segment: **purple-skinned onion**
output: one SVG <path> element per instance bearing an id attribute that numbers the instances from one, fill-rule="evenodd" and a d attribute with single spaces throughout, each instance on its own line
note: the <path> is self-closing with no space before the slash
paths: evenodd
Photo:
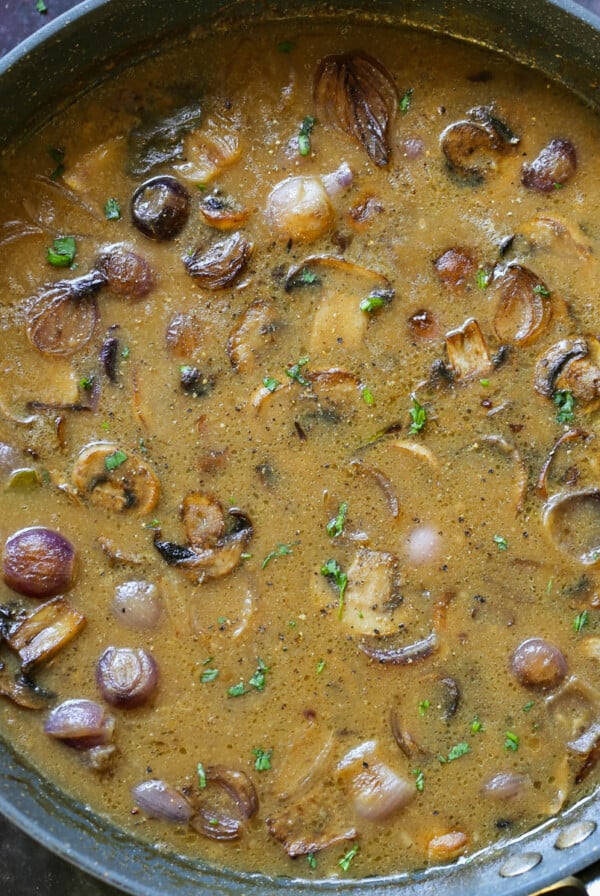
<path id="1" fill-rule="evenodd" d="M 153 779 L 143 782 L 133 787 L 131 792 L 136 806 L 147 816 L 170 822 L 185 824 L 189 822 L 195 812 L 184 796 L 172 786 L 159 779 Z"/>
<path id="2" fill-rule="evenodd" d="M 55 596 L 70 590 L 74 582 L 76 567 L 76 552 L 71 542 L 58 532 L 44 527 L 31 527 L 17 532 L 8 538 L 4 547 L 3 566 L 3 577 L 5 584 L 22 595 L 41 599 Z"/>
<path id="3" fill-rule="evenodd" d="M 143 649 L 119 648 L 111 647 L 107 648 L 98 661 L 96 669 L 96 680 L 103 697 L 110 705 L 128 708 L 140 706 L 153 696 L 158 684 L 158 668 L 153 656 Z"/>
<path id="4" fill-rule="evenodd" d="M 101 705 L 90 700 L 82 698 L 67 700 L 55 707 L 50 713 L 46 721 L 44 728 L 45 733 L 54 738 L 77 750 L 85 750 L 110 743 L 113 737 L 114 729 L 114 720 Z"/>

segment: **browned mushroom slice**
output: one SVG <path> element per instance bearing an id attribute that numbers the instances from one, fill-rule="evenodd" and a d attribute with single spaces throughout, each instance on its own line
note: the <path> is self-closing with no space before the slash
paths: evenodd
<path id="1" fill-rule="evenodd" d="M 491 371 L 493 365 L 486 341 L 477 322 L 474 318 L 468 318 L 462 326 L 447 333 L 445 339 L 449 363 L 456 378 L 466 381 L 476 377 L 483 376 Z"/>
<path id="2" fill-rule="evenodd" d="M 213 547 L 219 539 L 225 535 L 225 517 L 223 509 L 219 501 L 214 497 L 195 492 L 186 496 L 182 503 L 182 518 L 187 541 L 192 546 L 200 550 Z"/>
<path id="3" fill-rule="evenodd" d="M 206 767 L 205 772 L 206 785 L 192 800 L 196 813 L 190 820 L 190 825 L 198 832 L 211 839 L 225 841 L 238 839 L 243 832 L 245 823 L 257 813 L 259 804 L 257 792 L 252 782 L 244 772 L 217 765 Z"/>
<path id="4" fill-rule="evenodd" d="M 420 746 L 406 726 L 404 722 L 399 716 L 397 710 L 393 707 L 390 711 L 390 726 L 392 734 L 398 746 L 407 758 L 412 759 L 418 756 L 427 756 L 427 751 Z"/>
<path id="5" fill-rule="evenodd" d="M 432 632 L 424 638 L 412 643 L 406 643 L 406 635 L 403 631 L 387 636 L 371 636 L 363 638 L 358 644 L 359 649 L 371 658 L 383 664 L 398 665 L 407 665 L 427 659 L 435 652 L 438 646 L 438 637 L 436 633 Z"/>
<path id="6" fill-rule="evenodd" d="M 362 384 L 358 377 L 348 371 L 337 368 L 306 373 L 303 377 L 308 384 L 298 396 L 298 386 L 293 382 L 278 386 L 272 391 L 266 387 L 260 387 L 252 396 L 252 403 L 258 414 L 266 421 L 279 422 L 288 429 L 300 426 L 299 438 L 306 438 L 315 425 L 322 422 L 335 425 L 343 420 L 347 421 L 354 415 L 361 403 Z"/>
<path id="7" fill-rule="evenodd" d="M 284 807 L 279 814 L 269 816 L 266 820 L 266 825 L 270 835 L 283 846 L 288 855 L 292 858 L 318 852 L 342 841 L 353 840 L 357 837 L 357 829 L 348 821 L 347 796 L 331 785 L 328 789 L 329 799 L 324 803 L 322 786 L 320 784 Z"/>
<path id="8" fill-rule="evenodd" d="M 377 468 L 368 464 L 361 460 L 354 460 L 349 463 L 350 469 L 355 473 L 370 478 L 377 484 L 384 496 L 388 505 L 391 515 L 395 519 L 399 516 L 399 501 L 393 486 L 389 479 Z"/>
<path id="9" fill-rule="evenodd" d="M 232 366 L 237 370 L 243 372 L 255 370 L 256 361 L 260 356 L 265 347 L 273 341 L 273 334 L 277 326 L 278 318 L 273 305 L 263 300 L 257 300 L 245 309 L 238 324 L 231 334 L 227 344 L 227 351 Z"/>
<path id="10" fill-rule="evenodd" d="M 5 635 L 6 642 L 19 656 L 23 671 L 27 672 L 36 666 L 49 660 L 75 637 L 85 624 L 85 617 L 67 603 L 63 597 L 57 597 L 39 606 L 35 611 L 13 625 Z"/>
<path id="11" fill-rule="evenodd" d="M 595 747 L 600 737 L 600 693 L 589 683 L 576 676 L 570 676 L 555 693 L 546 698 L 545 703 L 553 726 L 558 736 L 562 738 L 570 751 L 581 756 L 590 753 Z"/>
<path id="12" fill-rule="evenodd" d="M 398 105 L 398 94 L 392 76 L 378 60 L 360 51 L 353 51 L 342 55 L 328 56 L 321 60 L 315 76 L 314 96 L 321 118 L 341 131 L 350 135 L 363 145 L 372 161 L 379 167 L 388 163 L 391 152 L 389 129 Z"/>
<path id="13" fill-rule="evenodd" d="M 543 192 L 552 192 L 566 183 L 571 179 L 577 168 L 577 155 L 575 147 L 569 140 L 562 138 L 555 138 L 547 145 L 531 163 L 525 163 L 522 168 L 521 183 L 528 188 Z"/>
<path id="14" fill-rule="evenodd" d="M 555 379 L 554 385 L 556 390 L 565 390 L 571 392 L 575 400 L 588 411 L 595 407 L 597 400 L 600 395 L 600 341 L 594 336 L 590 335 L 586 337 L 587 352 L 586 356 L 573 357 L 563 365 Z"/>
<path id="15" fill-rule="evenodd" d="M 442 151 L 452 171 L 463 178 L 479 181 L 497 168 L 499 159 L 506 150 L 520 142 L 518 137 L 513 133 L 506 123 L 496 116 L 491 107 L 475 107 L 467 112 L 468 118 L 450 125 L 441 133 L 440 142 Z"/>
<path id="16" fill-rule="evenodd" d="M 575 261 L 590 260 L 593 253 L 593 248 L 588 237 L 579 226 L 558 215 L 540 215 L 535 217 L 521 226 L 521 232 L 532 248 L 539 252 L 550 252 L 554 258 L 560 257 Z"/>
<path id="17" fill-rule="evenodd" d="M 30 679 L 22 674 L 20 670 L 10 670 L 6 664 L 0 662 L 0 695 L 7 698 L 16 705 L 20 707 L 37 711 L 48 708 L 54 696 L 38 686 Z"/>
<path id="18" fill-rule="evenodd" d="M 183 256 L 183 262 L 187 271 L 203 288 L 211 290 L 220 290 L 232 285 L 238 276 L 247 266 L 253 251 L 253 244 L 240 233 L 236 233 L 227 239 L 220 242 L 215 243 L 206 250 L 197 249 L 193 254 Z"/>
<path id="19" fill-rule="evenodd" d="M 499 300 L 494 319 L 494 327 L 496 334 L 501 341 L 527 345 L 536 340 L 548 326 L 552 313 L 552 305 L 550 291 L 540 278 L 531 270 L 519 264 L 511 264 L 495 271 L 494 281 Z"/>
<path id="20" fill-rule="evenodd" d="M 437 258 L 433 262 L 437 274 L 442 284 L 449 288 L 456 288 L 468 282 L 474 275 L 477 269 L 476 263 L 473 257 L 466 251 L 460 248 L 450 248 Z"/>
<path id="21" fill-rule="evenodd" d="M 586 566 L 594 566 L 600 564 L 600 488 L 592 488 L 578 492 L 560 493 L 554 496 L 546 503 L 543 513 L 543 522 L 555 546 L 573 559 Z"/>
<path id="22" fill-rule="evenodd" d="M 165 561 L 181 570 L 188 578 L 197 583 L 201 583 L 208 579 L 220 578 L 232 572 L 240 563 L 253 534 L 253 527 L 251 521 L 237 509 L 231 508 L 229 512 L 230 529 L 212 546 L 200 550 L 189 546 L 158 540 L 154 542 L 155 547 Z"/>
<path id="23" fill-rule="evenodd" d="M 216 229 L 224 231 L 234 230 L 246 223 L 250 214 L 249 210 L 241 207 L 229 197 L 222 195 L 220 191 L 215 191 L 204 197 L 200 205 L 200 212 L 206 223 Z"/>
<path id="24" fill-rule="evenodd" d="M 359 634 L 369 635 L 375 633 L 386 635 L 396 631 L 398 626 L 393 617 L 393 611 L 401 601 L 399 589 L 399 559 L 390 553 L 360 548 L 348 570 L 348 583 L 344 598 L 343 621 Z"/>
<path id="25" fill-rule="evenodd" d="M 534 387 L 538 393 L 548 397 L 552 396 L 556 389 L 556 380 L 565 366 L 575 359 L 585 357 L 588 353 L 588 345 L 582 337 L 574 339 L 564 339 L 553 345 L 538 358 L 534 370 Z"/>
<path id="26" fill-rule="evenodd" d="M 97 442 L 86 446 L 80 453 L 74 467 L 72 477 L 73 485 L 81 495 L 88 496 L 93 503 L 110 511 L 121 512 L 132 510 L 137 514 L 142 515 L 153 510 L 158 502 L 160 494 L 160 483 L 150 466 L 145 460 L 129 456 L 115 444 Z"/>
<path id="27" fill-rule="evenodd" d="M 33 346 L 41 352 L 47 354 L 69 356 L 80 350 L 92 337 L 98 318 L 98 310 L 94 295 L 106 284 L 106 278 L 101 273 L 93 273 L 68 281 L 61 281 L 43 290 L 32 300 L 27 312 L 27 334 Z"/>

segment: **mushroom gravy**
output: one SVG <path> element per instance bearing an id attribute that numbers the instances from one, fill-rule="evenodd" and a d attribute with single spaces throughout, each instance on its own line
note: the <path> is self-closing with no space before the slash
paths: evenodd
<path id="1" fill-rule="evenodd" d="M 1 160 L 0 287 L 3 344 L 0 401 L 3 568 L 0 690 L 2 734 L 62 788 L 140 836 L 219 865 L 306 877 L 389 874 L 448 861 L 520 835 L 595 790 L 600 752 L 600 595 L 600 473 L 596 437 L 600 373 L 598 332 L 600 129 L 597 118 L 556 84 L 498 57 L 448 39 L 396 29 L 305 24 L 196 38 L 122 73 L 81 99 Z"/>

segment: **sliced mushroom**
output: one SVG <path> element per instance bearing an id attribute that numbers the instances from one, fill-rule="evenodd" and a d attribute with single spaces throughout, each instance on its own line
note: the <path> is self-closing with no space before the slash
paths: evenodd
<path id="1" fill-rule="evenodd" d="M 463 249 L 459 248 L 450 248 L 437 258 L 433 262 L 438 277 L 443 285 L 449 288 L 455 288 L 465 285 L 474 276 L 477 269 L 477 265 L 475 260 L 470 253 Z"/>
<path id="2" fill-rule="evenodd" d="M 354 460 L 350 462 L 350 469 L 355 473 L 372 479 L 380 489 L 384 496 L 388 505 L 391 515 L 395 520 L 399 515 L 399 501 L 393 486 L 389 479 L 384 475 L 382 471 L 361 460 Z"/>
<path id="3" fill-rule="evenodd" d="M 263 300 L 257 300 L 247 307 L 241 317 L 239 322 L 231 334 L 227 344 L 227 352 L 232 366 L 241 373 L 255 370 L 257 360 L 266 347 L 273 342 L 273 334 L 277 326 L 278 318 L 275 308 L 271 303 Z"/>
<path id="4" fill-rule="evenodd" d="M 63 597 L 57 597 L 42 605 L 12 626 L 5 635 L 6 642 L 19 656 L 22 670 L 26 672 L 49 660 L 75 637 L 85 624 L 85 617 L 71 606 Z"/>
<path id="5" fill-rule="evenodd" d="M 216 190 L 203 198 L 200 204 L 200 213 L 207 224 L 218 230 L 227 231 L 236 229 L 245 224 L 250 215 L 250 211 L 242 207 L 229 197 L 223 195 L 220 191 Z"/>
<path id="6" fill-rule="evenodd" d="M 374 636 L 364 637 L 358 644 L 359 649 L 371 658 L 383 664 L 398 665 L 407 665 L 427 659 L 437 650 L 439 640 L 436 633 L 432 632 L 424 638 L 412 643 L 406 643 L 406 634 L 401 632 L 387 636 Z"/>
<path id="7" fill-rule="evenodd" d="M 106 283 L 106 277 L 98 271 L 70 280 L 60 281 L 44 289 L 30 302 L 26 313 L 27 321 L 27 334 L 33 346 L 44 354 L 68 356 L 77 352 L 91 339 L 98 319 L 98 311 L 95 295 Z"/>
<path id="8" fill-rule="evenodd" d="M 201 550 L 214 547 L 218 540 L 224 536 L 226 528 L 225 521 L 225 515 L 221 504 L 216 498 L 197 492 L 187 494 L 182 503 L 182 516 L 185 533 L 188 544 L 197 549 Z"/>
<path id="9" fill-rule="evenodd" d="M 585 566 L 595 566 L 600 564 L 600 488 L 591 488 L 586 490 L 555 495 L 546 503 L 543 513 L 543 523 L 555 546 L 570 557 Z"/>
<path id="10" fill-rule="evenodd" d="M 514 263 L 502 268 L 498 268 L 494 274 L 494 286 L 499 299 L 494 319 L 494 328 L 497 336 L 503 342 L 512 342 L 523 345 L 527 345 L 536 340 L 548 326 L 552 313 L 551 293 L 541 279 L 527 267 Z"/>
<path id="11" fill-rule="evenodd" d="M 586 341 L 582 338 L 564 339 L 553 345 L 538 358 L 534 370 L 534 387 L 537 392 L 547 397 L 551 397 L 556 389 L 556 381 L 561 372 L 572 360 L 585 357 L 588 353 L 588 347 Z"/>
<path id="12" fill-rule="evenodd" d="M 555 138 L 547 145 L 531 163 L 525 163 L 522 168 L 521 183 L 528 188 L 543 192 L 552 192 L 567 183 L 573 176 L 577 168 L 577 155 L 575 147 L 567 138 Z"/>
<path id="13" fill-rule="evenodd" d="M 570 751 L 580 756 L 591 753 L 595 748 L 600 737 L 600 693 L 592 685 L 576 676 L 570 676 L 556 692 L 547 698 L 545 702 L 554 728 L 564 739 L 565 744 Z"/>
<path id="14" fill-rule="evenodd" d="M 547 479 L 558 449 L 564 444 L 580 438 L 587 439 L 587 433 L 579 429 L 571 429 L 562 435 L 555 443 L 551 449 L 544 463 L 537 481 L 536 488 L 539 495 L 545 500 L 548 496 Z"/>
<path id="15" fill-rule="evenodd" d="M 461 326 L 447 333 L 445 339 L 446 348 L 450 366 L 456 378 L 466 381 L 488 374 L 493 368 L 493 363 L 484 336 L 476 319 L 470 317 Z"/>
<path id="16" fill-rule="evenodd" d="M 481 182 L 487 175 L 497 169 L 500 157 L 509 148 L 520 141 L 501 120 L 493 116 L 489 108 L 479 107 L 468 112 L 469 118 L 449 125 L 440 136 L 441 149 L 452 171 L 462 178 Z"/>
<path id="17" fill-rule="evenodd" d="M 253 252 L 253 244 L 240 233 L 235 233 L 230 237 L 220 242 L 215 243 L 206 250 L 197 249 L 193 254 L 183 256 L 183 262 L 188 273 L 205 289 L 214 290 L 223 289 L 231 285 L 246 267 Z"/>
<path id="18" fill-rule="evenodd" d="M 0 662 L 0 696 L 5 697 L 19 707 L 36 711 L 48 708 L 55 695 L 36 685 L 29 677 L 25 677 L 20 670 L 11 670 L 4 663 Z"/>
<path id="19" fill-rule="evenodd" d="M 314 81 L 314 96 L 321 118 L 341 131 L 354 137 L 365 149 L 371 160 L 378 166 L 388 165 L 391 149 L 389 132 L 398 104 L 398 95 L 393 78 L 384 66 L 375 58 L 359 50 L 340 55 L 324 57 L 319 64 Z"/>
<path id="20" fill-rule="evenodd" d="M 229 530 L 211 546 L 202 549 L 159 540 L 154 540 L 155 547 L 165 561 L 181 570 L 189 578 L 198 584 L 208 579 L 220 578 L 232 572 L 240 563 L 253 534 L 253 526 L 249 519 L 234 507 L 229 512 Z"/>
<path id="21" fill-rule="evenodd" d="M 600 341 L 593 335 L 586 336 L 587 356 L 574 357 L 564 364 L 555 379 L 555 390 L 565 390 L 571 392 L 575 400 L 588 411 L 594 409 L 600 396 Z"/>
<path id="22" fill-rule="evenodd" d="M 423 756 L 427 755 L 427 751 L 422 748 L 417 742 L 410 731 L 407 728 L 403 720 L 399 716 L 397 710 L 393 707 L 390 711 L 390 726 L 392 734 L 398 746 L 407 758 L 412 759 L 418 756 Z"/>
<path id="23" fill-rule="evenodd" d="M 397 624 L 393 618 L 393 610 L 401 600 L 399 589 L 399 559 L 390 553 L 360 548 L 348 570 L 348 584 L 345 594 L 343 620 L 347 625 L 360 634 L 369 635 L 375 633 L 385 635 L 397 631 Z"/>
<path id="24" fill-rule="evenodd" d="M 132 510 L 137 514 L 142 515 L 153 510 L 158 502 L 160 495 L 160 483 L 152 469 L 146 461 L 136 457 L 126 455 L 116 444 L 97 442 L 85 447 L 80 453 L 73 469 L 72 480 L 78 493 L 89 498 L 94 504 L 114 512 L 121 512 Z"/>
<path id="25" fill-rule="evenodd" d="M 337 368 L 304 373 L 304 378 L 308 384 L 298 400 L 297 385 L 292 382 L 277 386 L 274 391 L 262 386 L 253 394 L 252 403 L 258 414 L 266 421 L 280 421 L 285 428 L 300 426 L 305 439 L 316 424 L 323 423 L 334 425 L 348 420 L 355 414 L 360 402 L 362 385 L 358 377 L 346 370 Z"/>

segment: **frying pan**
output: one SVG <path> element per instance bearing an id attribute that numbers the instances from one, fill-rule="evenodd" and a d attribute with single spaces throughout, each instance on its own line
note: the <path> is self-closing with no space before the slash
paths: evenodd
<path id="1" fill-rule="evenodd" d="M 60 105 L 121 66 L 153 51 L 162 38 L 211 21 L 219 22 L 311 16 L 363 18 L 413 24 L 498 49 L 541 70 L 566 84 L 594 108 L 600 108 L 600 19 L 567 0 L 364 0 L 343 0 L 332 5 L 316 0 L 233 0 L 84 0 L 76 9 L 59 17 L 0 61 L 0 147 L 59 110 Z M 322 896 L 342 890 L 350 896 L 454 896 L 484 893 L 523 896 L 548 886 L 600 859 L 600 792 L 516 840 L 504 842 L 450 866 L 414 873 L 356 881 L 279 879 L 206 866 L 202 861 L 163 852 L 137 841 L 46 781 L 0 739 L 0 813 L 43 845 L 88 872 L 136 896 L 287 896 Z"/>

